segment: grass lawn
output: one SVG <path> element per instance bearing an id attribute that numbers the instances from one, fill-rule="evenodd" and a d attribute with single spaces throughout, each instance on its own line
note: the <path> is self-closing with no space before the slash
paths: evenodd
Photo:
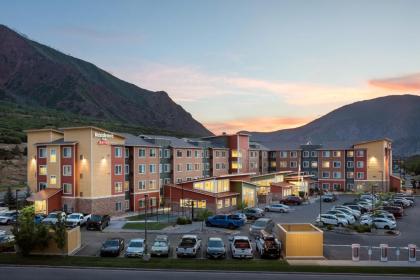
<path id="1" fill-rule="evenodd" d="M 152 222 L 148 222 L 147 225 L 147 229 L 150 230 L 160 230 L 173 224 L 168 223 L 162 223 Z M 123 229 L 131 229 L 144 230 L 145 228 L 145 224 L 144 222 L 140 222 L 138 223 L 126 223 L 123 227 Z"/>
<path id="2" fill-rule="evenodd" d="M 334 273 L 346 273 L 401 274 L 420 274 L 420 268 L 410 267 L 338 267 L 316 266 L 290 266 L 285 261 L 277 260 L 216 260 L 194 259 L 175 259 L 153 258 L 148 262 L 138 259 L 114 258 L 86 257 L 69 256 L 65 257 L 53 256 L 37 256 L 23 257 L 13 254 L 0 254 L 0 264 L 21 265 L 38 265 L 61 266 L 101 267 L 112 268 L 123 268 L 172 269 L 216 270 L 245 271 L 299 272 Z"/>

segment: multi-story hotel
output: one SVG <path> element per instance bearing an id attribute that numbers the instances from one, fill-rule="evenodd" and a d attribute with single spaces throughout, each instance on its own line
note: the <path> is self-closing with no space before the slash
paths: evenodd
<path id="1" fill-rule="evenodd" d="M 36 212 L 48 212 L 60 209 L 85 212 L 116 214 L 128 211 L 141 211 L 148 207 L 153 208 L 164 202 L 164 185 L 171 185 L 175 194 L 179 185 L 199 180 L 210 180 L 209 182 L 228 176 L 245 174 L 249 177 L 281 172 L 306 176 L 313 189 L 321 188 L 325 190 L 346 191 L 369 190 L 374 187 L 378 190 L 388 190 L 400 182 L 391 173 L 392 158 L 391 141 L 387 139 L 362 142 L 348 147 L 328 146 L 308 144 L 296 146 L 285 146 L 280 143 L 278 147 L 267 147 L 257 142 L 250 141 L 250 135 L 243 133 L 206 137 L 199 139 L 179 138 L 167 136 L 145 135 L 136 136 L 125 133 L 115 133 L 94 127 L 72 127 L 74 128 L 28 130 L 28 184 L 34 194 L 31 199 L 35 201 Z M 240 199 L 243 193 L 243 201 L 254 203 L 253 195 L 268 195 L 271 189 L 261 183 L 251 196 L 247 190 L 254 189 L 251 183 L 229 177 L 232 185 L 231 189 L 222 191 L 227 195 Z M 290 183 L 275 182 L 273 189 L 290 188 Z M 218 206 L 231 207 L 226 200 Z M 297 180 L 296 176 L 289 175 L 289 180 Z M 213 192 L 214 198 L 222 195 Z M 193 188 L 195 193 L 201 191 Z"/>

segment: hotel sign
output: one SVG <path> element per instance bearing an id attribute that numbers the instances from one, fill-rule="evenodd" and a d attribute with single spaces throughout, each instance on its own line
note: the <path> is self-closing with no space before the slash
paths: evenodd
<path id="1" fill-rule="evenodd" d="M 108 145 L 109 143 L 108 139 L 110 139 L 114 138 L 114 135 L 112 134 L 101 132 L 95 132 L 94 136 L 97 138 L 100 138 L 97 143 L 100 145 Z"/>

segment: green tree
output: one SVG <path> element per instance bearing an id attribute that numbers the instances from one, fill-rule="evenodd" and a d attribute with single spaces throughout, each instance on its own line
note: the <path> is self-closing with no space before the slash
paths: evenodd
<path id="1" fill-rule="evenodd" d="M 30 206 L 23 208 L 19 214 L 18 221 L 17 225 L 11 230 L 14 235 L 16 244 L 18 247 L 19 253 L 25 256 L 29 255 L 35 247 L 42 249 L 46 247 L 50 239 L 48 228 L 43 224 L 35 224 L 34 215 L 34 206 Z"/>
<path id="2" fill-rule="evenodd" d="M 18 145 L 15 145 L 11 152 L 12 154 L 19 157 L 20 159 L 22 156 L 22 154 Z"/>
<path id="3" fill-rule="evenodd" d="M 242 210 L 248 207 L 248 204 L 246 202 L 240 201 L 239 201 L 237 205 L 237 209 L 240 210 Z"/>
<path id="4" fill-rule="evenodd" d="M 7 189 L 4 199 L 5 204 L 10 208 L 15 207 L 16 205 L 16 199 L 14 195 L 13 194 L 11 187 L 9 186 Z"/>

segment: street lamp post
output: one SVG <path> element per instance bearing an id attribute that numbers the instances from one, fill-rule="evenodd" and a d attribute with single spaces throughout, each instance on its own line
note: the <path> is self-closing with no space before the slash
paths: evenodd
<path id="1" fill-rule="evenodd" d="M 18 189 L 16 189 L 16 226 L 18 226 L 18 221 L 19 215 L 18 217 L 19 213 L 19 203 L 18 194 L 20 190 Z"/>
<path id="2" fill-rule="evenodd" d="M 146 194 L 144 195 L 145 199 L 145 223 L 144 230 L 145 228 L 144 234 L 145 232 L 145 236 L 144 247 L 145 245 L 144 252 L 145 256 L 147 253 L 147 215 L 148 199 L 148 194 Z"/>

